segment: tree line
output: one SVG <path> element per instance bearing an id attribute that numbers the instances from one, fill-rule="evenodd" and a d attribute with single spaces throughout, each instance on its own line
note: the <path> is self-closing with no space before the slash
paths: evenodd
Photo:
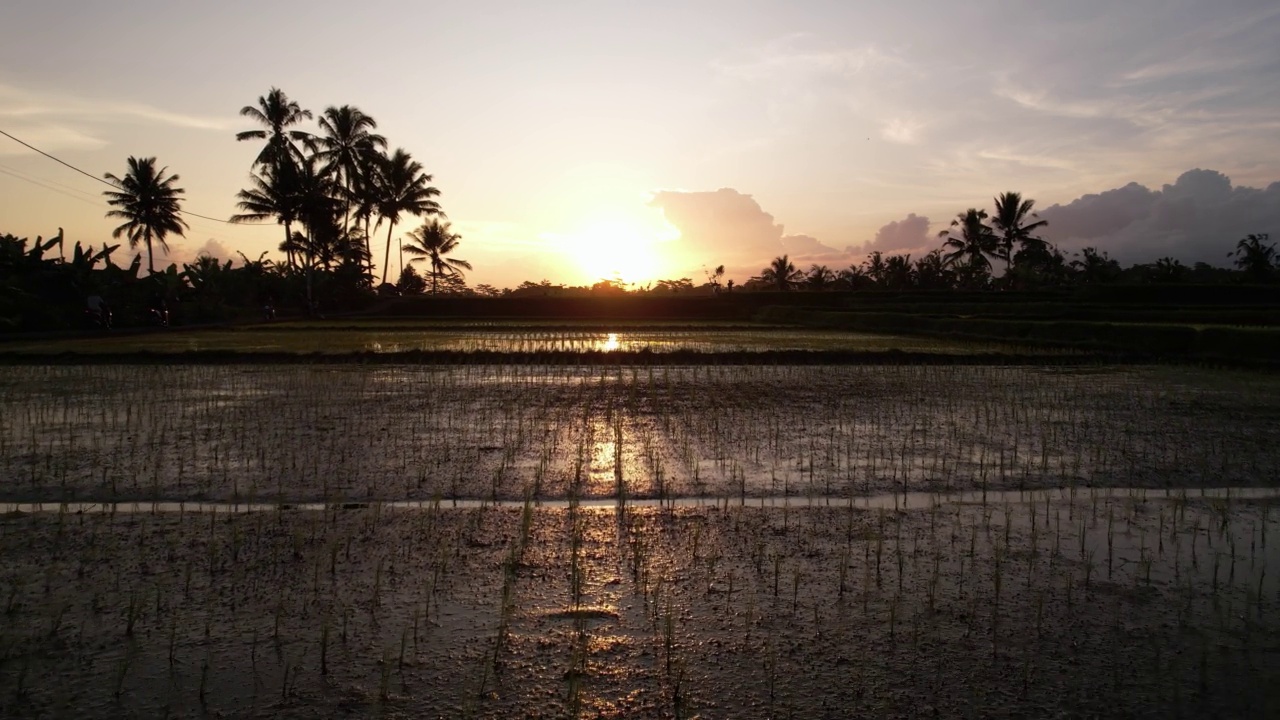
<path id="1" fill-rule="evenodd" d="M 863 262 L 838 270 L 816 263 L 803 272 L 784 254 L 741 285 L 726 279 L 724 265 L 706 272 L 706 283 L 695 284 L 691 278 L 663 279 L 639 288 L 609 278 L 581 288 L 529 280 L 510 290 L 465 283 L 471 263 L 453 256 L 461 242 L 444 213 L 432 175 L 402 147 L 391 150 L 373 118 L 352 105 L 329 106 L 317 117 L 275 87 L 239 112 L 257 126 L 237 133 L 236 141 L 262 143 L 249 169 L 249 186 L 236 193 L 237 213 L 227 219 L 233 223 L 275 222 L 282 228 L 281 261 L 240 255 L 241 263 L 204 256 L 156 270 L 155 249 L 168 250 L 168 238 L 185 235 L 180 178 L 152 158 L 128 157 L 124 175 L 105 174 L 108 217 L 122 221 L 111 237 L 147 251 L 148 274 L 141 275 L 141 252 L 124 266 L 114 262 L 120 244 L 92 248 L 77 242 L 68 254 L 62 231 L 48 240 L 0 235 L 0 329 L 40 329 L 76 327 L 87 296 L 99 295 L 124 312 L 123 322 L 140 321 L 147 306 L 165 302 L 180 305 L 179 321 L 196 322 L 240 318 L 266 304 L 310 312 L 361 307 L 381 294 L 461 294 L 485 296 L 589 296 L 635 294 L 716 294 L 749 291 L 968 290 L 1023 290 L 1097 284 L 1272 282 L 1277 278 L 1276 251 L 1267 234 L 1249 234 L 1227 253 L 1235 270 L 1198 263 L 1189 267 L 1171 257 L 1123 268 L 1104 251 L 1089 246 L 1069 257 L 1038 234 L 1048 224 L 1034 213 L 1035 201 L 1011 191 L 995 196 L 993 213 L 973 207 L 961 213 L 939 234 L 941 246 L 919 257 L 873 252 Z M 394 284 L 388 280 L 394 247 L 402 268 Z M 421 223 L 395 243 L 395 227 L 410 221 Z M 382 250 L 380 278 L 374 269 L 375 250 Z M 302 125 L 315 119 L 314 132 Z"/>
<path id="2" fill-rule="evenodd" d="M 1123 268 L 1103 250 L 1087 246 L 1069 258 L 1036 232 L 1049 224 L 1034 213 L 1035 201 L 1011 190 L 994 197 L 994 213 L 973 207 L 961 213 L 940 234 L 941 246 L 912 261 L 911 254 L 870 253 L 865 261 L 837 271 L 816 263 L 806 272 L 797 268 L 787 255 L 777 257 L 748 282 L 745 289 L 798 290 L 924 289 L 929 290 L 1031 290 L 1080 285 L 1119 283 L 1214 283 L 1231 282 L 1270 283 L 1276 279 L 1276 250 L 1265 233 L 1246 235 L 1226 256 L 1233 259 L 1235 271 L 1200 262 L 1190 267 L 1171 257 Z"/>

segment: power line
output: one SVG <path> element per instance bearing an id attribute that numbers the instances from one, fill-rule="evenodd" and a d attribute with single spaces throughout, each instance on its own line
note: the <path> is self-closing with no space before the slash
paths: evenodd
<path id="1" fill-rule="evenodd" d="M 119 189 L 116 185 L 104 179 L 87 172 L 27 143 L 0 129 L 0 134 L 47 158 L 52 160 L 78 173 L 115 189 Z M 268 223 L 233 223 L 227 220 L 208 216 L 185 210 L 179 210 L 182 214 L 230 225 L 264 225 Z"/>

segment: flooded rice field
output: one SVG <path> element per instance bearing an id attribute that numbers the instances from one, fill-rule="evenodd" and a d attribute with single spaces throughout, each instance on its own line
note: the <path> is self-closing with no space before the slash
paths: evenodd
<path id="1" fill-rule="evenodd" d="M 1280 385 L 1266 377 L 1186 368 L 1076 368 L 901 366 L 545 367 L 529 366 L 395 367 L 265 366 L 104 366 L 12 367 L 0 382 L 6 408 L 0 420 L 0 501 L 89 501 L 164 500 L 310 502 L 341 500 L 523 499 L 808 496 L 846 497 L 892 491 L 996 490 L 1070 486 L 1177 487 L 1270 485 L 1280 469 Z"/>
<path id="2" fill-rule="evenodd" d="M 0 713 L 7 717 L 781 717 L 1275 717 L 1280 584 L 1274 500 L 1133 492 L 1126 494 L 1064 494 L 1043 500 L 935 504 L 908 510 L 825 507 L 585 508 L 358 508 L 244 513 L 11 513 L 0 518 L 5 623 L 0 634 Z"/>
<path id="3" fill-rule="evenodd" d="M 670 353 L 675 352 L 720 353 L 789 351 L 942 353 L 968 355 L 979 353 L 1013 352 L 1039 354 L 1062 354 L 1049 349 L 1038 349 L 993 342 L 989 343 L 829 330 L 760 327 L 707 327 L 671 328 L 637 326 L 614 331 L 532 326 L 503 329 L 452 327 L 380 327 L 363 324 L 351 326 L 252 326 L 240 328 L 181 330 L 103 336 L 6 342 L 1 349 L 11 353 L 55 353 L 68 352 L 101 355 L 140 353 L 313 353 L 337 355 L 352 353 Z"/>
<path id="4" fill-rule="evenodd" d="M 714 366 L 667 367 L 252 365 L 10 367 L 0 382 L 0 717 L 550 717 L 561 718 L 1273 717 L 1280 713 L 1280 552 L 1277 548 L 1280 384 L 1267 375 L 1182 367 Z"/>

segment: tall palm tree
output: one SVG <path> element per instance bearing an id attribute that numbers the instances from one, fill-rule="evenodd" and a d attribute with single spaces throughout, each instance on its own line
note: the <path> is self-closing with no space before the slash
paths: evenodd
<path id="1" fill-rule="evenodd" d="M 1269 234 L 1265 233 L 1250 234 L 1238 242 L 1235 251 L 1228 253 L 1228 257 L 1235 257 L 1234 265 L 1242 271 L 1252 280 L 1258 282 L 1264 282 L 1270 278 L 1274 269 L 1274 263 L 1277 253 L 1274 245 L 1265 245 L 1269 238 Z"/>
<path id="2" fill-rule="evenodd" d="M 289 267 L 293 267 L 295 263 L 294 253 L 290 242 L 293 235 L 292 226 L 298 219 L 298 191 L 297 173 L 292 171 L 283 173 L 272 171 L 269 167 L 249 177 L 253 187 L 237 192 L 237 206 L 242 212 L 230 217 L 230 222 L 237 223 L 259 222 L 273 218 L 284 227 L 285 235 L 284 245 L 290 248 L 286 250 Z"/>
<path id="3" fill-rule="evenodd" d="M 253 164 L 268 166 L 278 173 L 285 162 L 302 160 L 302 153 L 299 146 L 310 147 L 313 142 L 311 134 L 304 131 L 289 128 L 311 118 L 313 113 L 301 108 L 297 102 L 290 100 L 282 90 L 272 87 L 268 94 L 258 98 L 257 106 L 249 105 L 243 107 L 239 114 L 252 119 L 264 127 L 235 134 L 238 141 L 255 140 L 267 140 L 266 144 Z"/>
<path id="4" fill-rule="evenodd" d="M 440 191 L 429 184 L 432 180 L 432 176 L 423 172 L 421 164 L 413 160 L 408 152 L 398 148 L 393 154 L 380 163 L 373 190 L 376 196 L 376 211 L 382 219 L 387 220 L 389 225 L 382 277 L 382 284 L 386 283 L 389 264 L 392 234 L 401 214 L 416 216 L 443 214 L 440 205 L 433 198 L 439 196 Z"/>
<path id="5" fill-rule="evenodd" d="M 471 271 L 473 266 L 467 261 L 445 257 L 458 248 L 462 236 L 452 232 L 450 222 L 434 217 L 409 234 L 410 242 L 403 247 L 403 251 L 415 257 L 410 260 L 411 264 L 423 260 L 429 260 L 431 267 L 431 293 L 436 295 L 438 280 L 447 277 L 461 277 L 463 269 Z"/>
<path id="6" fill-rule="evenodd" d="M 784 254 L 771 261 L 770 265 L 762 270 L 761 275 L 755 278 L 773 286 L 780 291 L 790 290 L 792 286 L 802 281 L 804 277 L 804 273 L 796 268 L 794 264 L 788 260 L 788 256 Z"/>
<path id="7" fill-rule="evenodd" d="M 324 172 L 334 175 L 343 191 L 344 215 L 342 232 L 347 233 L 351 206 L 357 201 L 355 189 L 370 169 L 379 150 L 386 148 L 386 138 L 372 132 L 377 126 L 376 121 L 353 106 L 344 105 L 340 107 L 329 106 L 317 121 L 322 134 L 316 139 L 317 155 L 323 164 Z"/>
<path id="8" fill-rule="evenodd" d="M 1033 209 L 1036 202 L 1032 199 L 1023 199 L 1020 193 L 1009 191 L 994 198 L 995 210 L 991 219 L 994 230 L 999 233 L 997 246 L 999 250 L 999 256 L 1006 261 L 1006 275 L 1011 267 L 1016 245 L 1022 248 L 1041 248 L 1047 244 L 1034 234 L 1036 230 L 1047 225 L 1047 221 L 1039 220 Z"/>
<path id="9" fill-rule="evenodd" d="M 965 260 L 970 267 L 990 270 L 991 264 L 988 256 L 998 256 L 998 239 L 991 228 L 984 223 L 988 216 L 985 210 L 971 208 L 952 221 L 950 228 L 939 233 L 939 237 L 946 238 L 942 247 L 952 249 L 944 257 L 945 263 L 948 267 L 960 260 Z"/>
<path id="10" fill-rule="evenodd" d="M 173 185 L 180 179 L 177 174 L 166 176 L 167 167 L 156 169 L 156 158 L 137 158 L 130 156 L 128 160 L 129 169 L 123 179 L 108 173 L 103 177 L 118 189 L 103 191 L 113 209 L 107 212 L 106 217 L 124 219 L 124 223 L 112 231 L 112 238 L 118 238 L 127 234 L 131 250 L 143 241 L 147 247 L 149 272 L 155 274 L 153 241 L 167 252 L 166 237 L 170 232 L 182 237 L 187 226 L 181 217 L 180 197 L 186 191 Z"/>

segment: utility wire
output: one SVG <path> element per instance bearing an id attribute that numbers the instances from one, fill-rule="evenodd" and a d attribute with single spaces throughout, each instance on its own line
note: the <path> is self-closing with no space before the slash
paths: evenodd
<path id="1" fill-rule="evenodd" d="M 31 150 L 95 181 L 102 183 L 114 189 L 120 189 L 116 185 L 104 179 L 87 172 L 35 147 L 0 129 L 1 134 Z M 233 223 L 227 220 L 208 216 L 185 210 L 179 210 L 182 214 L 230 225 L 263 225 L 268 223 Z"/>

